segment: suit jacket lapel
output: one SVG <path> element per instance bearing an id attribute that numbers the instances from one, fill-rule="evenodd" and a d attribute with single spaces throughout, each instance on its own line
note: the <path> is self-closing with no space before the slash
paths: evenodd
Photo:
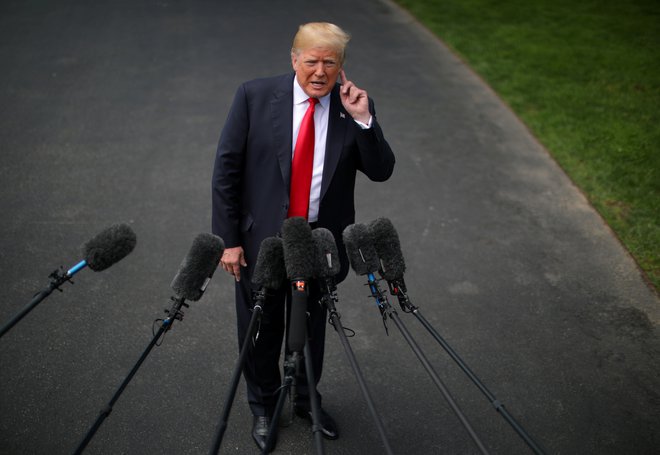
<path id="1" fill-rule="evenodd" d="M 271 100 L 271 108 L 274 142 L 273 146 L 274 150 L 277 155 L 282 176 L 288 194 L 289 190 L 291 169 L 292 141 L 293 103 L 293 74 L 283 78 L 279 88 L 273 92 Z"/>
<path id="2" fill-rule="evenodd" d="M 328 121 L 328 128 L 323 173 L 321 192 L 321 200 L 322 200 L 328 188 L 338 164 L 340 156 L 342 151 L 347 122 L 350 118 L 344 109 L 339 96 L 339 88 L 338 84 L 332 91 Z"/>

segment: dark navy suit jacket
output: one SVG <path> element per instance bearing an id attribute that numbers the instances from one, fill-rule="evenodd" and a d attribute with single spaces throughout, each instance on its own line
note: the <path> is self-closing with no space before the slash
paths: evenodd
<path id="1" fill-rule="evenodd" d="M 243 246 L 248 267 L 246 279 L 251 277 L 261 242 L 265 237 L 277 235 L 288 212 L 292 149 L 293 73 L 285 75 L 250 81 L 241 85 L 236 94 L 219 142 L 212 179 L 212 232 L 223 238 L 226 247 Z M 339 84 L 331 91 L 331 97 L 318 223 L 332 232 L 337 242 L 342 266 L 339 282 L 345 277 L 348 270 L 348 261 L 341 237 L 344 228 L 355 222 L 354 191 L 356 172 L 361 171 L 372 181 L 385 181 L 392 174 L 395 158 L 376 120 L 372 101 L 368 102 L 374 123 L 370 129 L 362 130 L 345 110 L 339 97 Z"/>

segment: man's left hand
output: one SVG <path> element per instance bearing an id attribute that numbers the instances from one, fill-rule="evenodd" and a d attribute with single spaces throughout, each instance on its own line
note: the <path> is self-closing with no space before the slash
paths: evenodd
<path id="1" fill-rule="evenodd" d="M 371 116 L 369 111 L 368 96 L 366 91 L 357 87 L 353 82 L 347 80 L 344 70 L 342 69 L 340 73 L 341 84 L 340 93 L 340 98 L 344 107 L 353 119 L 368 125 Z"/>

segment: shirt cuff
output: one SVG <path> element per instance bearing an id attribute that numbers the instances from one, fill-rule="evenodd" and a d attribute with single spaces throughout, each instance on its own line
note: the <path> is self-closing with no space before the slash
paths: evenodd
<path id="1" fill-rule="evenodd" d="M 373 119 L 373 118 L 371 115 L 367 124 L 364 123 L 354 119 L 355 122 L 363 129 L 370 129 L 372 125 Z"/>

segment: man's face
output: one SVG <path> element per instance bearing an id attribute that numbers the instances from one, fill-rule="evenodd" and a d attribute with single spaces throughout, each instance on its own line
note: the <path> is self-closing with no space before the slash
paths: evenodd
<path id="1" fill-rule="evenodd" d="M 297 81 L 307 95 L 311 97 L 319 98 L 325 96 L 331 91 L 335 84 L 341 69 L 341 67 L 337 53 L 335 51 L 323 48 L 313 48 L 304 50 L 298 54 L 292 53 L 292 65 L 296 75 Z"/>

